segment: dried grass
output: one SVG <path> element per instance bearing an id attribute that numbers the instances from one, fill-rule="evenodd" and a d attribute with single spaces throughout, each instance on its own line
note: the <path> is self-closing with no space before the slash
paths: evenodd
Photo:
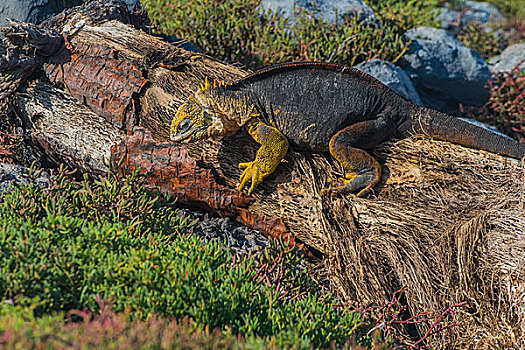
<path id="1" fill-rule="evenodd" d="M 352 214 L 355 226 L 343 235 L 332 229 L 333 236 L 327 238 L 331 251 L 327 266 L 333 285 L 348 299 L 379 305 L 390 298 L 393 292 L 404 286 L 407 306 L 411 316 L 423 312 L 439 315 L 449 306 L 466 301 L 466 307 L 460 308 L 454 319 L 445 317 L 441 324 L 460 323 L 429 337 L 427 343 L 430 348 L 491 349 L 525 349 L 525 274 L 525 218 L 523 206 L 523 170 L 518 162 L 480 151 L 466 149 L 452 144 L 417 137 L 382 145 L 376 149 L 376 155 L 386 161 L 385 166 L 389 173 L 376 198 L 370 199 L 354 198 Z M 433 322 L 423 322 L 415 325 L 420 336 L 426 333 Z"/>

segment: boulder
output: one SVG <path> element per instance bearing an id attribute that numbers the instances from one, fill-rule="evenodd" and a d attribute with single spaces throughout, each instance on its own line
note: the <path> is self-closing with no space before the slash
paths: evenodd
<path id="1" fill-rule="evenodd" d="M 308 11 L 313 11 L 316 18 L 322 18 L 328 22 L 334 23 L 348 17 L 355 16 L 361 22 L 371 25 L 379 26 L 379 21 L 374 12 L 363 0 L 299 0 L 295 1 L 283 0 L 261 0 L 261 6 L 263 10 L 267 10 L 278 11 L 292 23 L 296 21 L 294 10 L 294 2 L 296 7 L 304 9 Z"/>
<path id="2" fill-rule="evenodd" d="M 44 187 L 49 187 L 50 183 L 50 175 L 46 172 L 41 172 L 36 176 L 30 176 L 27 168 L 20 165 L 5 163 L 0 163 L 0 195 L 9 190 L 13 183 L 17 183 L 28 184 L 32 182 L 37 186 Z"/>
<path id="3" fill-rule="evenodd" d="M 421 97 L 425 106 L 447 112 L 457 111 L 459 104 L 470 106 L 483 106 L 490 96 L 490 91 L 486 85 L 491 76 L 488 66 L 478 53 L 468 48 L 444 30 L 427 27 L 421 27 L 408 30 L 405 36 L 412 41 L 401 63 Z"/>
<path id="4" fill-rule="evenodd" d="M 363 62 L 353 67 L 374 77 L 391 88 L 393 90 L 402 96 L 423 107 L 423 104 L 420 97 L 407 74 L 400 68 L 389 62 L 379 59 L 374 59 L 374 60 Z"/>
<path id="5" fill-rule="evenodd" d="M 441 21 L 441 27 L 455 33 L 458 33 L 460 29 L 474 22 L 481 24 L 486 24 L 490 22 L 500 22 L 504 20 L 504 16 L 499 11 L 496 7 L 486 2 L 469 1 L 465 1 L 465 3 L 459 5 L 455 8 L 442 7 L 437 19 Z"/>
<path id="6" fill-rule="evenodd" d="M 506 72 L 508 73 L 517 66 L 519 65 L 520 69 L 525 70 L 525 42 L 507 47 L 500 55 L 493 58 L 489 61 L 490 67 L 491 72 L 494 74 Z"/>
<path id="7" fill-rule="evenodd" d="M 0 3 L 0 26 L 5 26 L 7 23 L 7 19 L 33 23 L 37 24 L 48 18 L 49 18 L 67 8 L 79 5 L 83 3 L 83 0 L 72 0 L 68 1 L 60 0 L 2 0 Z"/>

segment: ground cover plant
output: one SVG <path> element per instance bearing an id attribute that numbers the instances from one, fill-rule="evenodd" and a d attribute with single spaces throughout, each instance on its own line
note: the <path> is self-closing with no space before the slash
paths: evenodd
<path id="1" fill-rule="evenodd" d="M 507 0 L 487 0 L 487 2 L 493 5 L 501 11 L 507 18 L 511 18 L 516 17 L 524 18 L 525 14 L 525 3 L 521 1 Z"/>
<path id="2" fill-rule="evenodd" d="M 496 7 L 504 16 L 503 22 L 499 23 L 490 22 L 486 24 L 481 24 L 473 22 L 463 28 L 459 33 L 458 38 L 466 46 L 478 52 L 487 61 L 500 54 L 507 46 L 518 43 L 525 40 L 525 2 L 519 1 L 497 0 L 489 0 L 488 3 Z M 463 1 L 455 1 L 452 6 L 456 6 L 465 2 Z"/>
<path id="3" fill-rule="evenodd" d="M 269 11 L 259 12 L 260 0 L 229 0 L 221 2 L 210 0 L 146 0 L 144 5 L 153 21 L 158 27 L 159 32 L 174 35 L 194 43 L 207 54 L 231 62 L 240 62 L 253 69 L 268 65 L 285 62 L 307 60 L 329 61 L 352 65 L 375 58 L 379 58 L 394 62 L 407 50 L 408 42 L 403 35 L 406 30 L 414 26 L 423 25 L 435 25 L 436 11 L 431 11 L 436 7 L 437 1 L 420 2 L 411 0 L 405 1 L 373 1 L 369 3 L 375 10 L 381 23 L 380 27 L 369 26 L 350 17 L 344 25 L 339 26 L 315 17 L 309 12 L 295 8 L 297 20 L 294 24 L 279 14 Z"/>
<path id="4" fill-rule="evenodd" d="M 506 46 L 508 46 L 508 39 L 503 32 L 492 30 L 484 30 L 488 27 L 474 22 L 468 25 L 459 33 L 458 38 L 464 45 L 480 54 L 483 59 L 487 61 L 496 56 L 502 53 Z"/>
<path id="5" fill-rule="evenodd" d="M 230 329 L 221 332 L 218 328 L 211 330 L 207 327 L 203 329 L 188 317 L 178 321 L 173 319 L 161 318 L 154 316 L 145 321 L 137 320 L 129 321 L 129 314 L 125 313 L 116 314 L 102 304 L 101 314 L 93 315 L 89 312 L 74 310 L 67 313 L 57 313 L 36 318 L 31 309 L 4 305 L 0 307 L 0 348 L 13 349 L 17 348 L 24 349 L 38 348 L 45 349 L 169 349 L 278 349 L 287 348 L 291 349 L 312 348 L 311 344 L 291 341 L 287 342 L 274 336 L 263 337 L 252 335 L 242 337 L 233 333 Z M 334 348 L 358 350 L 367 348 L 356 344 L 355 338 L 351 338 L 346 344 L 331 343 L 329 347 Z M 374 335 L 376 349 L 386 349 L 389 345 L 382 341 L 377 331 Z M 71 322 L 72 317 L 78 318 L 82 317 L 82 321 Z"/>
<path id="6" fill-rule="evenodd" d="M 36 317 L 74 310 L 100 311 L 100 299 L 110 303 L 112 312 L 126 312 L 131 321 L 145 321 L 154 317 L 191 320 L 193 330 L 218 329 L 237 336 L 258 337 L 286 346 L 299 344 L 303 347 L 328 347 L 331 343 L 342 345 L 354 337 L 360 344 L 370 344 L 365 334 L 368 324 L 360 312 L 353 312 L 341 306 L 332 294 L 320 290 L 301 263 L 302 259 L 296 249 L 275 242 L 264 254 L 241 256 L 232 255 L 225 246 L 218 243 L 206 243 L 188 232 L 189 220 L 165 205 L 170 204 L 156 193 L 147 190 L 143 178 L 136 173 L 125 177 L 110 169 L 109 175 L 92 182 L 86 178 L 75 182 L 64 170 L 59 173 L 49 189 L 20 185 L 0 197 L 0 300 L 7 300 Z M 0 326 L 0 343 L 16 330 Z"/>

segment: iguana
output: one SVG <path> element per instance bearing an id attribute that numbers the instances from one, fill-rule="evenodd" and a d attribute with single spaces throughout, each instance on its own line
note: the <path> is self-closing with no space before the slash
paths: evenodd
<path id="1" fill-rule="evenodd" d="M 238 164 L 244 170 L 241 176 L 239 191 L 251 180 L 248 194 L 252 193 L 265 177 L 272 174 L 287 153 L 289 140 L 295 148 L 321 152 L 328 151 L 345 168 L 345 175 L 335 185 L 325 189 L 326 192 L 347 193 L 359 190 L 357 196 L 364 196 L 380 181 L 381 167 L 377 160 L 365 151 L 392 136 L 405 137 L 415 134 L 424 134 L 434 138 L 519 159 L 525 155 L 525 145 L 506 138 L 443 113 L 416 105 L 393 91 L 378 80 L 358 70 L 338 64 L 313 62 L 301 62 L 276 65 L 258 71 L 230 84 L 206 81 L 189 100 L 180 106 L 171 124 L 170 135 L 171 140 L 181 142 L 192 142 L 206 138 L 213 138 L 232 135 L 244 126 L 250 134 L 261 146 L 258 150 L 254 161 Z"/>

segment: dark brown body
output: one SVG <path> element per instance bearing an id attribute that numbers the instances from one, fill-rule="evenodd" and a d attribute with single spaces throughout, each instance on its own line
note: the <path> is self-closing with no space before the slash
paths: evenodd
<path id="1" fill-rule="evenodd" d="M 347 193 L 362 188 L 358 195 L 366 194 L 380 180 L 381 168 L 378 162 L 365 151 L 392 136 L 408 136 L 412 134 L 425 134 L 431 137 L 520 159 L 525 155 L 525 145 L 440 112 L 418 106 L 396 93 L 376 79 L 356 69 L 336 64 L 311 62 L 278 65 L 264 69 L 247 76 L 232 84 L 212 89 L 217 101 L 238 101 L 237 105 L 254 106 L 258 114 L 257 120 L 267 125 L 254 133 L 256 139 L 264 140 L 267 135 L 281 133 L 297 148 L 315 151 L 328 151 L 345 167 L 345 175 L 336 186 L 326 191 Z M 262 165 L 268 159 L 274 166 L 279 157 L 272 156 L 270 143 L 261 148 L 266 152 L 255 161 Z"/>
<path id="2" fill-rule="evenodd" d="M 359 137 L 354 138 L 355 146 L 366 149 L 375 145 L 392 135 L 405 136 L 416 133 L 423 133 L 436 138 L 521 159 L 525 153 L 525 146 L 481 128 L 436 111 L 418 106 L 396 93 L 376 79 L 358 70 L 338 64 L 315 62 L 305 62 L 277 65 L 253 73 L 228 86 L 217 89 L 222 93 L 245 99 L 256 106 L 265 122 L 278 128 L 296 147 L 317 151 L 328 151 L 330 138 L 343 129 L 354 124 L 369 121 L 368 126 L 361 128 Z"/>

